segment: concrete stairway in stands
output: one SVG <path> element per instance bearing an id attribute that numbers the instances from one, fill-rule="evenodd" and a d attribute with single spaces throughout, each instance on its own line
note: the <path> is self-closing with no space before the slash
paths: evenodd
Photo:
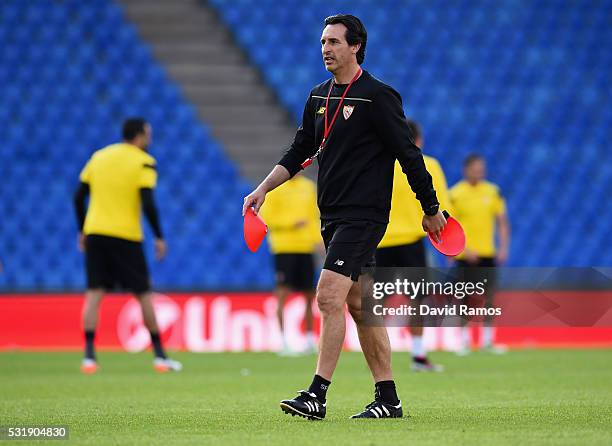
<path id="1" fill-rule="evenodd" d="M 214 135 L 224 146 L 228 154 L 239 166 L 243 175 L 253 182 L 259 182 L 280 158 L 284 150 L 292 141 L 296 128 L 287 112 L 277 100 L 273 92 L 262 80 L 257 70 L 251 66 L 241 50 L 235 43 L 230 32 L 207 4 L 198 0 L 118 0 L 126 12 L 127 17 L 135 24 L 140 34 L 152 47 L 156 58 L 166 66 L 171 77 L 180 85 L 186 97 L 197 107 L 201 119 L 211 128 Z"/>

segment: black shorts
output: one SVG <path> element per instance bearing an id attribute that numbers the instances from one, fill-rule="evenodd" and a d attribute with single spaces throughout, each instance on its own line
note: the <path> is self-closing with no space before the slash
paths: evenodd
<path id="1" fill-rule="evenodd" d="M 321 220 L 321 232 L 327 253 L 323 268 L 330 270 L 351 278 L 353 281 L 357 281 L 363 267 L 372 267 L 376 266 L 375 255 L 376 248 L 384 235 L 387 225 L 369 220 L 357 220 L 336 219 L 332 220 Z"/>
<path id="2" fill-rule="evenodd" d="M 136 293 L 141 293 L 151 290 L 148 270 L 143 250 L 142 243 L 130 241 L 124 239 L 99 235 L 87 235 L 85 243 L 85 252 L 88 289 L 100 289 L 111 290 L 117 287 Z"/>
<path id="3" fill-rule="evenodd" d="M 491 305 L 496 291 L 497 285 L 496 262 L 495 258 L 487 257 L 480 257 L 477 263 L 471 264 L 464 260 L 457 260 L 456 265 L 458 270 L 457 275 L 458 279 L 467 282 L 477 282 L 486 281 L 486 292 L 485 296 L 487 305 Z"/>
<path id="4" fill-rule="evenodd" d="M 425 246 L 423 239 L 421 239 L 413 243 L 389 247 L 380 248 L 376 250 L 376 266 L 389 268 L 396 267 L 419 267 L 423 268 L 427 266 Z"/>
<path id="5" fill-rule="evenodd" d="M 477 263 L 473 264 L 469 263 L 464 260 L 457 260 L 456 264 L 458 267 L 469 268 L 477 267 L 488 268 L 496 268 L 496 262 L 495 258 L 489 257 L 479 257 Z"/>
<path id="6" fill-rule="evenodd" d="M 390 247 L 380 248 L 376 250 L 376 266 L 379 268 L 402 268 L 401 272 L 396 270 L 395 275 L 390 277 L 391 271 L 377 271 L 378 274 L 376 278 L 377 281 L 392 281 L 396 279 L 407 279 L 414 282 L 418 282 L 423 279 L 428 280 L 428 271 L 425 269 L 427 265 L 426 254 L 424 239 L 423 238 L 413 243 Z M 420 301 L 428 296 L 419 293 L 416 300 Z M 410 268 L 409 270 L 403 268 Z"/>
<path id="7" fill-rule="evenodd" d="M 314 260 L 312 254 L 296 253 L 285 253 L 281 254 L 276 254 L 274 257 L 276 276 L 276 284 L 289 287 L 297 291 L 306 291 L 314 289 Z"/>

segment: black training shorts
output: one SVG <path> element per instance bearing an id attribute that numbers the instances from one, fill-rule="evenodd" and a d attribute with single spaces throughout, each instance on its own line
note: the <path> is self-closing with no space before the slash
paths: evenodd
<path id="1" fill-rule="evenodd" d="M 308 253 L 283 253 L 274 255 L 276 278 L 276 284 L 283 285 L 297 291 L 306 291 L 314 289 L 314 262 L 313 255 Z"/>
<path id="2" fill-rule="evenodd" d="M 406 279 L 415 282 L 419 282 L 423 279 L 428 280 L 429 272 L 426 268 L 427 264 L 426 252 L 424 239 L 422 238 L 413 243 L 376 249 L 376 264 L 377 268 L 396 268 L 401 270 L 395 271 L 396 277 L 389 276 L 390 272 L 378 270 L 377 281 L 391 281 L 397 279 Z M 419 302 L 428 296 L 420 293 L 417 298 Z"/>
<path id="3" fill-rule="evenodd" d="M 393 268 L 406 267 L 416 267 L 423 268 L 427 266 L 426 253 L 424 239 L 422 238 L 413 243 L 376 249 L 376 266 L 379 267 Z"/>
<path id="4" fill-rule="evenodd" d="M 492 257 L 479 257 L 477 262 L 474 265 L 464 260 L 457 260 L 456 265 L 455 273 L 458 279 L 467 282 L 471 282 L 473 283 L 485 281 L 486 283 L 486 296 L 487 305 L 492 304 L 493 298 L 497 288 L 496 259 Z"/>
<path id="5" fill-rule="evenodd" d="M 87 235 L 85 243 L 85 249 L 87 280 L 87 289 L 100 289 L 111 290 L 117 287 L 136 293 L 142 293 L 150 290 L 150 282 L 148 270 L 143 250 L 142 243 L 109 236 L 95 235 Z"/>
<path id="6" fill-rule="evenodd" d="M 330 270 L 351 278 L 353 281 L 357 281 L 363 267 L 374 267 L 376 263 L 374 257 L 376 249 L 386 230 L 386 224 L 365 220 L 332 219 L 334 220 L 321 220 L 321 232 L 327 253 L 323 268 Z"/>

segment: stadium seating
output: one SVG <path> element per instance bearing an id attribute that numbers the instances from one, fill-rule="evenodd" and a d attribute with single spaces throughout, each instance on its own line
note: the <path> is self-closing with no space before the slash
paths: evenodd
<path id="1" fill-rule="evenodd" d="M 362 17 L 370 32 L 365 68 L 397 88 L 404 98 L 406 112 L 424 125 L 427 152 L 440 159 L 451 184 L 460 179 L 461 159 L 472 150 L 483 153 L 489 162 L 491 179 L 500 185 L 508 201 L 514 234 L 510 264 L 523 266 L 612 265 L 612 251 L 605 248 L 612 211 L 608 196 L 612 188 L 612 163 L 609 148 L 612 124 L 608 75 L 612 66 L 612 29 L 609 25 L 612 2 L 510 1 L 381 0 L 377 2 L 337 0 L 312 0 L 306 8 L 299 0 L 209 0 L 298 123 L 309 88 L 328 77 L 322 66 L 318 44 L 323 17 L 343 10 Z M 0 291 L 59 290 L 84 288 L 83 258 L 76 250 L 76 225 L 71 202 L 79 171 L 94 150 L 119 139 L 118 130 L 124 117 L 140 114 L 150 119 L 154 128 L 153 154 L 158 160 L 160 177 L 158 199 L 171 254 L 164 262 L 151 264 L 155 286 L 161 289 L 254 289 L 272 287 L 270 260 L 266 247 L 251 255 L 242 242 L 241 199 L 250 188 L 164 70 L 113 0 L 7 0 L 0 2 L 0 157 L 0 263 Z"/>
<path id="2" fill-rule="evenodd" d="M 362 18 L 369 32 L 365 68 L 396 88 L 403 95 L 406 114 L 424 125 L 425 151 L 439 158 L 451 184 L 460 179 L 462 159 L 470 152 L 481 152 L 488 160 L 491 180 L 499 184 L 507 200 L 513 228 L 513 239 L 510 264 L 524 266 L 612 266 L 612 250 L 603 249 L 612 212 L 608 199 L 612 186 L 612 166 L 608 144 L 611 139 L 612 117 L 608 74 L 612 68 L 612 28 L 608 22 L 612 12 L 612 2 L 563 2 L 554 0 L 534 2 L 467 0 L 460 1 L 428 0 L 383 0 L 375 2 L 339 0 L 311 0 L 306 7 L 301 0 L 213 0 L 209 1 L 233 30 L 237 40 L 299 123 L 309 89 L 327 77 L 322 64 L 318 42 L 324 17 L 340 12 L 352 13 Z"/>
<path id="3" fill-rule="evenodd" d="M 76 248 L 76 225 L 72 202 L 80 170 L 93 151 L 118 140 L 122 119 L 134 115 L 143 115 L 151 121 L 154 129 L 154 143 L 150 151 L 158 159 L 159 184 L 157 197 L 170 254 L 163 263 L 151 263 L 154 283 L 157 289 L 247 289 L 268 288 L 273 284 L 269 256 L 265 246 L 256 254 L 249 253 L 242 239 L 241 199 L 251 188 L 238 176 L 237 171 L 160 65 L 155 61 L 147 44 L 142 41 L 117 4 L 107 0 L 34 0 L 26 2 L 11 0 L 0 2 L 0 89 L 3 98 L 0 102 L 0 177 L 0 261 L 4 268 L 0 275 L 0 291 L 55 290 L 81 290 L 84 286 L 83 258 Z M 148 244 L 148 257 L 153 257 Z"/>

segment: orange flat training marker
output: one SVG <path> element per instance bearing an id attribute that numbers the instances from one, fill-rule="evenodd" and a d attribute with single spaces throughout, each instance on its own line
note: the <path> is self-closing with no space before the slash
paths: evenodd
<path id="1" fill-rule="evenodd" d="M 447 220 L 447 224 L 441 234 L 441 239 L 439 243 L 434 240 L 431 233 L 428 234 L 430 240 L 432 244 L 438 251 L 447 256 L 456 256 L 462 253 L 465 248 L 466 240 L 464 231 L 459 222 L 449 215 L 447 211 L 444 211 L 443 214 Z"/>
<path id="2" fill-rule="evenodd" d="M 268 228 L 264 221 L 259 216 L 254 213 L 253 209 L 249 207 L 246 212 L 244 218 L 244 239 L 250 251 L 255 252 L 258 250 L 268 231 Z"/>

